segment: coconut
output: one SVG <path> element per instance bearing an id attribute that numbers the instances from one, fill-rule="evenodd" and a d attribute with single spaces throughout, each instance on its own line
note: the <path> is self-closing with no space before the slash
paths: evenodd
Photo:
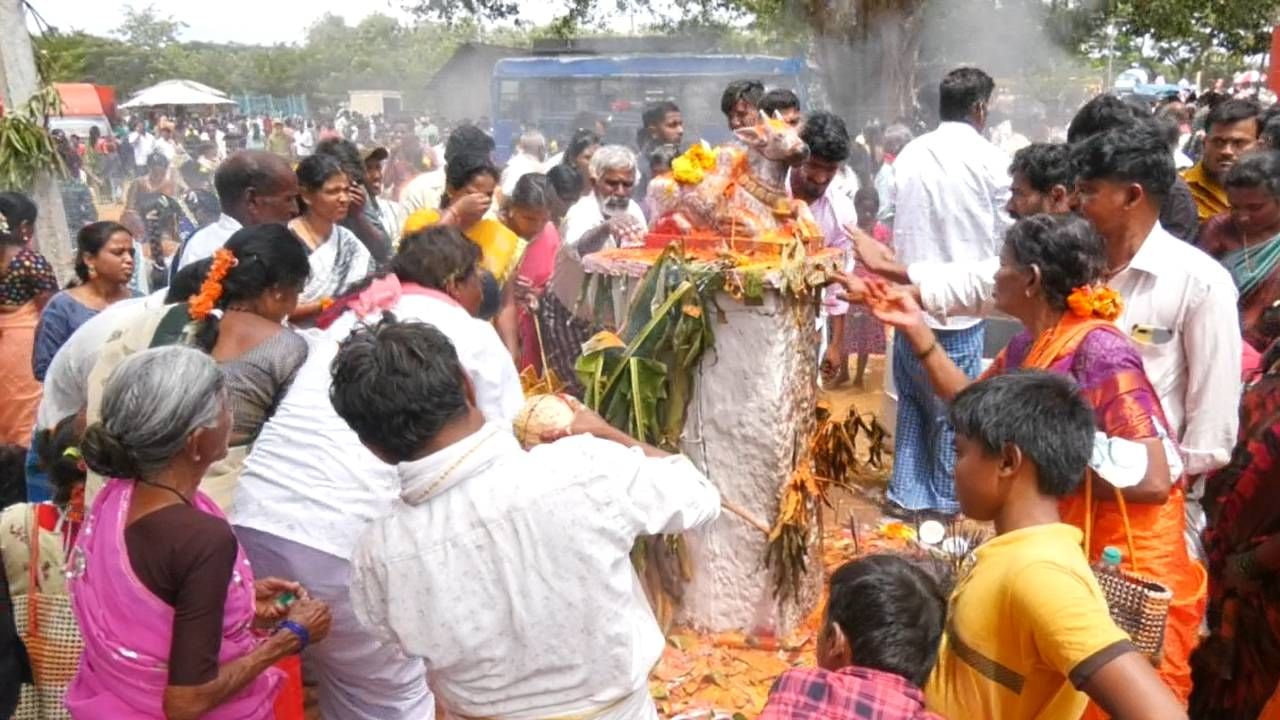
<path id="1" fill-rule="evenodd" d="M 576 410 L 570 399 L 561 394 L 540 394 L 528 397 L 515 418 L 513 425 L 516 438 L 525 449 L 541 444 L 543 435 L 548 432 L 569 429 L 576 415 Z"/>

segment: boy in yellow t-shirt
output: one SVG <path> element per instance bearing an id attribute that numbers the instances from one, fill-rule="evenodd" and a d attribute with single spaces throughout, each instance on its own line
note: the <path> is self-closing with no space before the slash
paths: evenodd
<path id="1" fill-rule="evenodd" d="M 973 384 L 956 396 L 949 414 L 956 431 L 956 490 L 963 514 L 978 521 L 993 521 L 998 536 L 977 548 L 971 568 L 959 578 L 952 595 L 938 663 L 925 688 L 928 708 L 948 718 L 996 720 L 1078 720 L 1090 697 L 1117 720 L 1174 720 L 1187 717 L 1183 708 L 1110 617 L 1103 594 L 1081 549 L 1082 532 L 1059 521 L 1058 499 L 1075 491 L 1085 474 L 1094 439 L 1093 411 L 1068 378 L 1047 372 L 1013 372 Z"/>

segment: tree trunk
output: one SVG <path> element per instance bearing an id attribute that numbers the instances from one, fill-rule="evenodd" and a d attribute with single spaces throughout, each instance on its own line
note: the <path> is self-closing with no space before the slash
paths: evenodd
<path id="1" fill-rule="evenodd" d="M 813 2 L 809 4 L 807 20 L 815 35 L 814 53 L 833 109 L 849 121 L 851 128 L 859 128 L 869 120 L 878 119 L 885 123 L 913 116 L 916 85 L 916 72 L 921 36 L 920 14 L 925 4 L 924 0 L 837 0 L 833 2 Z"/>
<path id="2" fill-rule="evenodd" d="M 6 108 L 12 111 L 27 101 L 38 90 L 39 82 L 31 39 L 27 29 L 22 0 L 0 0 L 0 26 L 5 36 L 0 44 L 0 94 Z M 59 184 L 50 172 L 41 172 L 36 176 L 33 188 L 28 189 L 31 199 L 39 209 L 35 233 L 35 247 L 52 265 L 60 282 L 66 282 L 72 276 L 74 259 Z"/>

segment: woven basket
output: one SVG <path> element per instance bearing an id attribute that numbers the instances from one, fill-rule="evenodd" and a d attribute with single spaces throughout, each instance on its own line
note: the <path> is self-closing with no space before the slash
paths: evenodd
<path id="1" fill-rule="evenodd" d="M 70 596 L 41 593 L 39 583 L 39 525 L 34 510 L 29 518 L 31 550 L 29 583 L 26 594 L 12 597 L 13 613 L 18 632 L 27 648 L 35 685 L 23 685 L 14 720 L 58 720 L 71 718 L 63 703 L 67 688 L 76 673 L 83 648 L 83 639 L 72 609 Z"/>
<path id="2" fill-rule="evenodd" d="M 1173 593 L 1168 587 L 1137 572 L 1138 564 L 1125 500 L 1119 489 L 1114 487 L 1115 501 L 1122 517 L 1130 561 L 1136 572 L 1115 568 L 1099 571 L 1095 568 L 1095 575 L 1103 592 L 1112 618 L 1118 627 L 1127 633 L 1137 650 L 1157 666 L 1162 662 L 1165 631 Z M 1084 550 L 1088 555 L 1093 523 L 1092 477 L 1085 477 L 1086 512 L 1084 534 Z"/>
<path id="3" fill-rule="evenodd" d="M 1149 659 L 1153 665 L 1159 665 L 1163 659 L 1163 647 L 1169 610 L 1173 595 L 1167 587 L 1146 577 L 1118 569 L 1106 571 L 1096 571 L 1095 574 L 1106 599 L 1111 617 L 1118 627 L 1127 633 L 1138 651 Z"/>

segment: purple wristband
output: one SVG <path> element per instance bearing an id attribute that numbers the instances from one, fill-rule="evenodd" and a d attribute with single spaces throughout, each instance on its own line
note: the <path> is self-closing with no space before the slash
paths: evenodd
<path id="1" fill-rule="evenodd" d="M 291 632 L 297 636 L 301 644 L 300 651 L 306 648 L 310 642 L 309 632 L 301 625 L 291 620 L 283 620 L 277 624 L 277 630 L 286 630 Z"/>

